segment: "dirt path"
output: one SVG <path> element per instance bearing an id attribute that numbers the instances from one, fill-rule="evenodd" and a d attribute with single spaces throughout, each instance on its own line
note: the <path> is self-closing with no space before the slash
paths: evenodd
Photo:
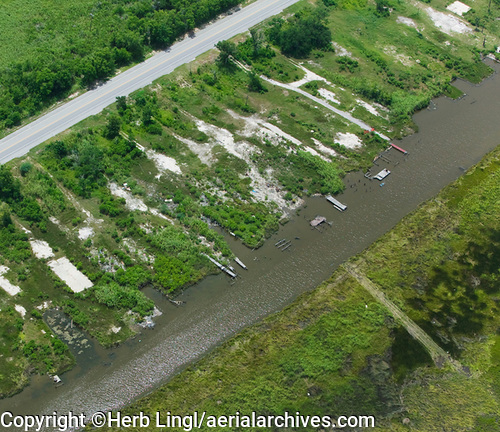
<path id="1" fill-rule="evenodd" d="M 385 306 L 398 323 L 404 326 L 410 335 L 424 346 L 431 356 L 436 366 L 441 367 L 446 363 L 450 363 L 453 368 L 458 371 L 463 372 L 464 368 L 459 362 L 455 360 L 448 354 L 424 331 L 397 306 L 385 296 L 385 295 L 375 284 L 362 274 L 351 264 L 345 263 L 342 267 L 353 277 L 376 299 Z"/>
<path id="2" fill-rule="evenodd" d="M 338 109 L 334 107 L 327 102 L 319 98 L 314 96 L 303 90 L 294 86 L 276 81 L 267 77 L 263 75 L 260 75 L 260 78 L 269 83 L 273 85 L 281 87 L 286 89 L 290 91 L 296 92 L 310 99 L 319 104 L 352 123 L 356 124 L 364 130 L 370 130 L 373 128 L 366 123 L 354 117 L 349 113 Z M 238 66 L 246 71 L 250 71 L 249 67 L 233 59 Z M 378 132 L 374 132 L 386 141 L 390 141 L 390 138 L 383 134 Z"/>

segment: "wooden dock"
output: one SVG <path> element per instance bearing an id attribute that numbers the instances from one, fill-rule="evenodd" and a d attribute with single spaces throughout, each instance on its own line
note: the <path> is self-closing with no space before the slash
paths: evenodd
<path id="1" fill-rule="evenodd" d="M 345 211 L 347 208 L 347 206 L 341 203 L 330 195 L 329 195 L 327 196 L 326 197 L 327 201 L 328 201 L 333 204 L 333 205 L 337 210 L 341 211 Z"/>
<path id="2" fill-rule="evenodd" d="M 408 152 L 400 147 L 392 143 L 389 144 L 395 149 L 401 152 L 406 155 L 408 154 Z"/>
<path id="3" fill-rule="evenodd" d="M 312 227 L 316 227 L 323 223 L 327 221 L 325 217 L 321 216 L 315 216 L 317 217 L 310 221 L 310 226 Z"/>
<path id="4" fill-rule="evenodd" d="M 229 275 L 230 277 L 235 278 L 237 277 L 237 274 L 233 272 L 228 268 L 224 266 L 220 263 L 216 261 L 216 260 L 205 254 L 202 254 L 205 256 L 214 264 L 221 270 Z"/>

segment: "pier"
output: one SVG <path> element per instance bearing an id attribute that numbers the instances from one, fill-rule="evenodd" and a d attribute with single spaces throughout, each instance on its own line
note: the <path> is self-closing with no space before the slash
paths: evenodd
<path id="1" fill-rule="evenodd" d="M 347 206 L 341 203 L 337 200 L 331 196 L 329 195 L 330 196 L 326 196 L 327 201 L 328 201 L 333 204 L 333 205 L 337 210 L 341 211 L 345 211 L 347 208 Z"/>
<path id="2" fill-rule="evenodd" d="M 220 263 L 216 261 L 216 260 L 205 254 L 202 254 L 205 256 L 214 264 L 221 270 L 226 273 L 232 278 L 236 278 L 237 276 L 237 274 L 233 272 L 226 267 L 224 266 Z"/>
<path id="3" fill-rule="evenodd" d="M 397 150 L 401 152 L 406 155 L 408 154 L 408 152 L 400 147 L 392 143 L 390 143 L 391 147 L 392 147 Z"/>

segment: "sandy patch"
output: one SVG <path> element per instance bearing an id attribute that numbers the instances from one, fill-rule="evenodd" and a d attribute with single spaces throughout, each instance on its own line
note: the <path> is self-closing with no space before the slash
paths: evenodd
<path id="1" fill-rule="evenodd" d="M 318 140 L 314 138 L 312 138 L 312 139 L 316 146 L 319 151 L 324 154 L 327 155 L 334 157 L 335 157 L 339 156 L 336 151 L 326 146 Z"/>
<path id="2" fill-rule="evenodd" d="M 24 318 L 26 314 L 26 310 L 23 306 L 19 305 L 15 305 L 14 308 L 21 316 L 22 317 Z"/>
<path id="3" fill-rule="evenodd" d="M 379 112 L 378 111 L 375 107 L 368 103 L 359 99 L 356 99 L 357 104 L 362 107 L 366 109 L 369 112 L 374 115 L 379 116 Z"/>
<path id="4" fill-rule="evenodd" d="M 199 119 L 192 117 L 195 122 L 198 129 L 211 137 L 212 144 L 216 144 L 220 145 L 229 153 L 248 162 L 250 154 L 255 150 L 253 146 L 244 141 L 235 142 L 233 134 L 227 130 L 205 122 Z"/>
<path id="5" fill-rule="evenodd" d="M 333 84 L 328 81 L 323 77 L 313 72 L 306 68 L 302 65 L 298 64 L 299 65 L 295 65 L 305 72 L 305 76 L 302 79 L 288 84 L 288 86 L 295 88 L 298 88 L 303 85 L 309 82 L 314 81 L 322 81 L 328 84 L 333 86 Z"/>
<path id="6" fill-rule="evenodd" d="M 310 147 L 305 146 L 301 148 L 301 150 L 305 151 L 315 156 L 319 157 L 324 160 L 328 162 L 331 162 L 331 160 L 326 157 L 322 154 L 319 153 L 314 149 Z"/>
<path id="7" fill-rule="evenodd" d="M 341 103 L 336 97 L 336 95 L 332 92 L 326 89 L 322 88 L 320 88 L 319 90 L 318 88 L 318 93 L 324 98 L 330 101 L 340 105 Z"/>
<path id="8" fill-rule="evenodd" d="M 346 56 L 350 58 L 353 58 L 353 54 L 349 51 L 342 47 L 342 46 L 335 42 L 332 42 L 333 47 L 334 45 L 335 50 L 335 54 L 336 54 L 339 56 Z"/>
<path id="9" fill-rule="evenodd" d="M 148 159 L 153 160 L 156 166 L 160 173 L 157 178 L 161 177 L 161 175 L 167 171 L 172 172 L 176 174 L 181 174 L 182 172 L 180 168 L 175 159 L 154 151 L 152 150 L 147 150 L 146 153 Z"/>
<path id="10" fill-rule="evenodd" d="M 214 162 L 214 159 L 211 151 L 212 147 L 209 143 L 199 143 L 189 139 L 173 134 L 176 139 L 186 144 L 193 153 L 196 154 L 202 163 L 209 166 Z"/>
<path id="11" fill-rule="evenodd" d="M 449 34 L 454 33 L 460 33 L 462 34 L 472 32 L 472 29 L 468 27 L 465 23 L 458 18 L 454 16 L 441 12 L 437 11 L 430 7 L 426 7 L 425 11 L 431 19 L 436 27 L 440 29 L 445 33 Z"/>
<path id="12" fill-rule="evenodd" d="M 251 154 L 261 151 L 247 142 L 243 141 L 235 142 L 232 133 L 227 130 L 204 122 L 198 119 L 193 118 L 199 130 L 210 136 L 214 143 L 221 145 L 227 152 L 245 161 L 248 166 L 247 176 L 251 179 L 252 194 L 255 200 L 265 202 L 274 202 L 282 209 L 298 207 L 299 203 L 294 203 L 283 199 L 284 194 L 275 178 L 272 175 L 272 170 L 267 170 L 265 176 L 261 175 L 251 160 Z M 245 136 L 255 136 L 256 134 L 262 138 L 275 140 L 275 143 L 287 140 L 297 145 L 301 145 L 301 142 L 292 136 L 284 132 L 277 127 L 254 116 L 250 117 L 243 117 L 231 111 L 228 111 L 234 119 L 245 120 L 245 127 L 241 134 Z"/>
<path id="13" fill-rule="evenodd" d="M 30 240 L 30 244 L 33 252 L 37 258 L 42 259 L 49 258 L 54 256 L 53 250 L 52 249 L 46 241 L 38 240 Z"/>
<path id="14" fill-rule="evenodd" d="M 84 228 L 80 228 L 78 234 L 78 238 L 81 240 L 86 240 L 94 235 L 94 231 L 92 227 L 82 227 Z"/>
<path id="15" fill-rule="evenodd" d="M 238 132 L 244 136 L 249 137 L 257 135 L 259 138 L 268 140 L 275 145 L 282 143 L 287 140 L 296 145 L 303 145 L 298 139 L 283 131 L 278 127 L 255 116 L 246 117 L 238 114 L 228 109 L 228 113 L 234 118 L 245 122 L 245 126 L 243 130 Z"/>
<path id="16" fill-rule="evenodd" d="M 347 148 L 353 149 L 361 147 L 362 143 L 361 141 L 355 134 L 351 133 L 337 133 L 335 137 L 335 141 Z"/>
<path id="17" fill-rule="evenodd" d="M 415 21 L 409 18 L 401 16 L 398 16 L 396 21 L 399 23 L 401 23 L 410 27 L 412 27 L 420 31 Z"/>
<path id="18" fill-rule="evenodd" d="M 383 48 L 383 51 L 387 54 L 393 57 L 398 61 L 404 65 L 406 66 L 410 66 L 414 65 L 414 61 L 408 56 L 407 55 L 398 53 L 396 47 L 394 46 L 387 46 Z"/>
<path id="19" fill-rule="evenodd" d="M 88 288 L 93 286 L 92 282 L 82 273 L 65 257 L 59 259 L 50 261 L 48 263 L 49 266 L 59 278 L 67 284 L 70 289 L 74 292 L 81 292 Z"/>
<path id="20" fill-rule="evenodd" d="M 56 218 L 54 216 L 50 216 L 49 219 L 53 224 L 57 225 L 60 230 L 64 232 L 68 232 L 70 230 L 65 226 Z"/>
<path id="21" fill-rule="evenodd" d="M 37 306 L 36 305 L 36 309 L 41 310 L 45 310 L 49 308 L 52 304 L 52 301 L 44 301 L 41 305 Z"/>
<path id="22" fill-rule="evenodd" d="M 109 183 L 108 187 L 113 195 L 120 197 L 125 199 L 126 203 L 126 207 L 130 210 L 138 210 L 144 212 L 148 211 L 148 208 L 144 202 L 139 198 L 133 197 L 131 193 L 121 188 L 115 183 Z"/>
<path id="23" fill-rule="evenodd" d="M 4 266 L 0 266 L 0 287 L 10 295 L 12 296 L 16 295 L 21 292 L 20 286 L 16 286 L 10 283 L 3 275 L 10 270 L 9 269 L 9 268 Z"/>
<path id="24" fill-rule="evenodd" d="M 171 219 L 165 215 L 160 212 L 159 210 L 152 208 L 149 209 L 151 213 L 152 214 L 166 220 L 173 225 L 176 223 Z"/>
<path id="25" fill-rule="evenodd" d="M 462 16 L 472 8 L 469 6 L 459 1 L 455 1 L 455 2 L 449 5 L 446 9 L 460 16 Z"/>

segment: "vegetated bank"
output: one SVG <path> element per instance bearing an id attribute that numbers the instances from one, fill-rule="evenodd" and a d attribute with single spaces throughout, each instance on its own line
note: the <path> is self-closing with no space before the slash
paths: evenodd
<path id="1" fill-rule="evenodd" d="M 150 395 L 133 404 L 125 411 L 131 415 L 143 411 L 153 416 L 157 412 L 184 415 L 205 411 L 210 415 L 258 414 L 281 415 L 286 412 L 336 417 L 340 415 L 375 415 L 377 430 L 414 431 L 497 431 L 500 423 L 500 355 L 498 284 L 500 258 L 499 245 L 500 152 L 498 148 L 473 169 L 404 219 L 393 229 L 351 262 L 381 288 L 387 298 L 395 302 L 435 340 L 466 368 L 459 372 L 448 366 L 436 367 L 423 347 L 398 326 L 387 310 L 342 269 L 337 270 L 332 278 L 282 311 L 245 330 Z M 294 426 L 292 430 L 307 430 Z"/>
<path id="2" fill-rule="evenodd" d="M 222 227 L 251 248 L 260 246 L 301 203 L 302 195 L 338 193 L 344 186 L 341 179 L 345 171 L 368 168 L 375 155 L 388 145 L 382 138 L 333 114 L 329 109 L 314 104 L 307 96 L 262 81 L 260 74 L 318 95 L 341 109 L 373 125 L 388 136 L 398 136 L 411 128 L 411 112 L 443 88 L 456 72 L 474 63 L 477 78 L 488 71 L 474 54 L 477 37 L 449 37 L 451 46 L 437 41 L 441 37 L 427 21 L 421 33 L 398 21 L 394 13 L 380 18 L 371 5 L 361 5 L 354 12 L 346 7 L 297 10 L 287 21 L 274 20 L 238 42 L 219 43 L 219 54 L 212 52 L 128 98 L 118 98 L 116 105 L 52 140 L 23 159 L 0 168 L 0 191 L 3 253 L 0 297 L 6 325 L 4 339 L 13 343 L 15 351 L 1 359 L 6 370 L 16 371 L 2 376 L 2 395 L 21 389 L 29 372 L 60 372 L 72 362 L 69 352 L 61 347 L 41 319 L 45 309 L 59 307 L 78 325 L 107 346 L 122 342 L 134 333 L 135 324 L 153 311 L 154 305 L 139 289 L 151 283 L 168 294 L 197 281 L 216 270 L 203 254 L 208 254 L 225 263 L 233 254 L 214 226 Z M 364 16 L 365 31 L 331 51 L 332 22 L 338 15 L 349 21 Z M 283 55 L 278 48 L 288 54 L 287 37 L 300 38 L 307 25 L 319 29 L 320 39 L 306 41 L 312 49 L 303 65 Z M 381 22 L 389 29 L 387 38 L 406 54 L 388 55 L 384 45 L 366 48 L 375 36 L 383 34 Z M 412 64 L 410 75 L 416 78 L 407 82 L 399 56 L 417 53 L 422 60 Z M 81 282 L 78 286 L 69 286 L 67 274 L 77 275 Z M 381 92 L 364 92 L 364 73 L 371 87 Z M 407 38 L 403 47 L 396 36 L 402 29 Z M 387 106 L 372 103 L 382 93 Z M 250 73 L 238 66 L 235 59 L 252 68 Z M 412 12 L 411 6 L 398 5 L 402 11 Z M 450 56 L 457 62 L 444 64 Z M 374 61 L 375 52 L 384 60 Z M 460 59 L 457 51 L 470 57 Z"/>

